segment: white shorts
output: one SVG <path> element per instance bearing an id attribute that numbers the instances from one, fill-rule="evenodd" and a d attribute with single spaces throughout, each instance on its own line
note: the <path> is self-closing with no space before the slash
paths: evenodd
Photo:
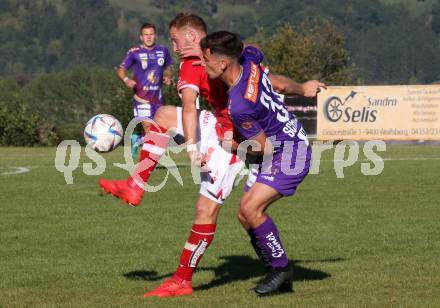
<path id="1" fill-rule="evenodd" d="M 222 148 L 215 128 L 217 120 L 213 113 L 205 110 L 200 110 L 198 116 L 198 126 L 197 131 L 198 144 L 200 153 L 206 155 L 206 166 L 209 172 L 200 172 L 201 181 L 200 194 L 222 205 L 225 200 L 229 196 L 233 188 L 235 179 L 237 175 L 244 166 L 244 162 L 239 159 L 237 155 L 233 155 Z M 177 106 L 177 121 L 178 125 L 176 133 L 183 135 L 182 116 L 182 108 Z"/>

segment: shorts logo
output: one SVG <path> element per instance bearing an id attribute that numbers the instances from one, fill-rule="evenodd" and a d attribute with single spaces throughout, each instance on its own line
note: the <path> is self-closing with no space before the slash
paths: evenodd
<path id="1" fill-rule="evenodd" d="M 249 100 L 254 103 L 256 103 L 258 94 L 258 86 L 260 77 L 260 73 L 259 69 L 257 65 L 253 63 L 251 63 L 250 72 L 250 77 L 249 75 L 248 83 L 245 94 L 245 98 Z"/>
<path id="2" fill-rule="evenodd" d="M 207 112 L 205 112 L 203 116 L 203 122 L 202 122 L 204 126 L 207 126 L 209 124 L 211 113 Z"/>

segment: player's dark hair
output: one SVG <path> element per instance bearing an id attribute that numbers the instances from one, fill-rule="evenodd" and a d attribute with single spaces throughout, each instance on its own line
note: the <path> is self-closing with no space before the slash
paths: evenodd
<path id="1" fill-rule="evenodd" d="M 156 26 L 154 24 L 150 23 L 143 23 L 140 28 L 139 31 L 141 35 L 142 33 L 143 29 L 147 29 L 150 28 L 154 29 L 155 34 L 156 32 Z"/>
<path id="2" fill-rule="evenodd" d="M 227 56 L 233 59 L 238 59 L 242 53 L 243 49 L 243 42 L 238 34 L 226 31 L 218 31 L 210 34 L 201 40 L 200 44 L 202 50 L 208 49 L 214 54 L 219 54 Z"/>
<path id="3" fill-rule="evenodd" d="M 203 19 L 200 17 L 194 14 L 190 13 L 180 13 L 176 15 L 176 16 L 169 24 L 169 28 L 175 27 L 175 28 L 179 29 L 185 26 L 189 26 L 193 28 L 197 29 L 206 33 L 207 31 L 207 26 Z"/>

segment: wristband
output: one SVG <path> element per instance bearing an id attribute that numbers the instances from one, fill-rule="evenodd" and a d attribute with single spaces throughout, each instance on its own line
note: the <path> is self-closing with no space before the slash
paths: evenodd
<path id="1" fill-rule="evenodd" d="M 187 152 L 197 151 L 197 144 L 188 144 L 187 147 Z"/>
<path id="2" fill-rule="evenodd" d="M 129 79 L 126 75 L 123 79 L 123 82 L 126 83 Z"/>

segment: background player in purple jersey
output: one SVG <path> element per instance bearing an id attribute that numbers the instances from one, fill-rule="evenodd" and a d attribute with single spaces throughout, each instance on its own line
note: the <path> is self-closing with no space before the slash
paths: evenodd
<path id="1" fill-rule="evenodd" d="M 219 31 L 206 36 L 201 42 L 206 70 L 210 78 L 221 78 L 229 87 L 229 113 L 234 125 L 244 139 L 253 141 L 252 154 L 263 156 L 263 162 L 251 169 L 243 197 L 240 202 L 240 209 L 238 215 L 239 220 L 250 236 L 256 238 L 257 243 L 271 268 L 268 274 L 254 289 L 258 294 L 267 294 L 279 291 L 282 286 L 291 287 L 293 276 L 292 268 L 290 266 L 277 229 L 274 222 L 265 212 L 272 203 L 282 197 L 292 195 L 308 173 L 311 160 L 311 149 L 304 130 L 295 117 L 288 112 L 279 94 L 274 91 L 270 78 L 260 64 L 263 58 L 262 53 L 255 49 L 255 56 L 245 59 L 240 59 L 243 49 L 243 44 L 238 35 L 225 31 Z M 279 80 L 272 79 L 275 88 L 286 93 L 294 92 L 295 83 L 284 77 L 283 87 L 278 89 Z M 326 85 L 319 83 L 320 87 Z"/>
<path id="2" fill-rule="evenodd" d="M 141 45 L 130 49 L 119 67 L 117 74 L 119 78 L 125 83 L 127 87 L 134 89 L 133 106 L 135 117 L 143 120 L 148 119 L 153 119 L 155 113 L 159 107 L 163 105 L 164 99 L 162 89 L 162 84 L 170 85 L 172 78 L 172 60 L 169 50 L 164 46 L 156 44 L 156 28 L 153 24 L 145 23 L 140 28 L 140 35 Z M 149 125 L 149 121 L 143 121 L 142 123 L 145 131 L 148 131 Z M 133 76 L 131 80 L 127 75 L 127 70 L 132 70 Z"/>

